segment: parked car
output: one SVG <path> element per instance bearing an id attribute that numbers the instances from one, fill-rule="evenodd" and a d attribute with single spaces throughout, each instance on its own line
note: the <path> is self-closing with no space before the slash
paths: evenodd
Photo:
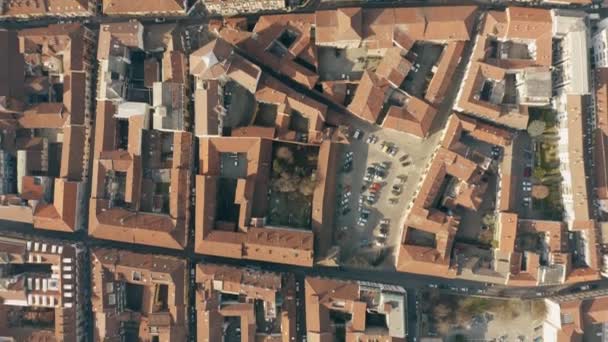
<path id="1" fill-rule="evenodd" d="M 351 171 L 353 167 L 353 162 L 351 161 L 345 161 L 345 163 L 343 165 L 343 172 L 347 173 Z"/>
<path id="2" fill-rule="evenodd" d="M 352 136 L 353 138 L 357 140 L 361 140 L 363 138 L 364 134 L 360 129 L 356 129 Z"/>
<path id="3" fill-rule="evenodd" d="M 387 232 L 381 231 L 383 230 L 378 230 L 377 232 L 377 236 L 385 238 L 388 236 Z"/>
<path id="4" fill-rule="evenodd" d="M 374 177 L 377 180 L 382 180 L 386 178 L 387 176 L 387 175 L 386 171 L 381 170 L 377 170 Z"/>
<path id="5" fill-rule="evenodd" d="M 381 247 L 385 245 L 386 241 L 384 238 L 377 238 L 374 242 L 375 245 L 379 247 Z"/>
<path id="6" fill-rule="evenodd" d="M 524 174 L 523 172 L 524 177 L 530 177 L 532 174 L 532 168 L 528 166 L 524 168 Z"/>
<path id="7" fill-rule="evenodd" d="M 491 149 L 491 155 L 493 159 L 498 159 L 500 156 L 501 152 L 501 148 L 497 146 L 493 146 Z"/>
<path id="8" fill-rule="evenodd" d="M 363 208 L 361 211 L 361 215 L 359 216 L 366 218 L 366 219 L 369 218 L 370 213 L 371 215 L 371 210 L 367 209 L 368 208 Z"/>
<path id="9" fill-rule="evenodd" d="M 391 189 L 391 193 L 396 196 L 400 195 L 402 192 L 402 186 L 398 184 L 394 184 Z"/>
<path id="10" fill-rule="evenodd" d="M 388 154 L 394 157 L 397 153 L 399 149 L 395 146 L 392 146 L 389 150 Z"/>
<path id="11" fill-rule="evenodd" d="M 353 165 L 353 161 L 354 153 L 351 151 L 350 151 L 346 153 L 345 156 L 343 167 L 343 171 L 346 172 L 350 172 L 352 169 Z"/>

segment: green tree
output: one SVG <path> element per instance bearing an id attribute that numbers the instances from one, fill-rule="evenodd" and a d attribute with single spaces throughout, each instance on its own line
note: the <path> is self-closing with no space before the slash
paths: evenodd
<path id="1" fill-rule="evenodd" d="M 294 158 L 293 153 L 291 149 L 285 146 L 282 146 L 277 149 L 276 153 L 276 157 L 280 159 L 285 160 L 287 164 L 293 164 L 294 160 Z"/>
<path id="2" fill-rule="evenodd" d="M 302 195 L 307 196 L 311 196 L 313 193 L 317 184 L 315 177 L 311 176 L 305 177 L 302 179 L 298 185 L 298 190 Z"/>
<path id="3" fill-rule="evenodd" d="M 537 167 L 533 169 L 533 171 L 532 176 L 540 181 L 541 180 L 544 178 L 547 173 L 547 172 L 544 168 L 540 167 Z"/>
<path id="4" fill-rule="evenodd" d="M 458 334 L 454 336 L 453 339 L 454 342 L 464 342 L 468 341 L 468 340 L 465 335 L 461 334 Z"/>
<path id="5" fill-rule="evenodd" d="M 277 159 L 273 160 L 272 168 L 274 173 L 277 175 L 278 175 L 282 174 L 285 170 L 283 163 L 280 159 Z"/>

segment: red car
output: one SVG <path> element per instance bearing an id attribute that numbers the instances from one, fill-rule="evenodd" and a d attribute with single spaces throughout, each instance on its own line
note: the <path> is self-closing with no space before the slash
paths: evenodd
<path id="1" fill-rule="evenodd" d="M 526 167 L 524 170 L 524 177 L 530 177 L 532 173 L 532 171 L 531 167 Z"/>
<path id="2" fill-rule="evenodd" d="M 381 190 L 379 189 L 383 186 L 379 183 L 375 182 L 371 184 L 370 189 L 371 190 L 376 191 Z"/>

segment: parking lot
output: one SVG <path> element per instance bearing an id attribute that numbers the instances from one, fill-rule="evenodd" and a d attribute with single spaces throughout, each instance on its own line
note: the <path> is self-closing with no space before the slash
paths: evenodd
<path id="1" fill-rule="evenodd" d="M 352 130 L 361 129 L 362 135 L 359 139 L 353 138 L 351 144 L 345 147 L 340 165 L 344 165 L 345 159 L 350 153 L 352 157 L 352 170 L 338 174 L 338 205 L 336 225 L 336 242 L 341 248 L 341 261 L 347 264 L 356 262 L 358 266 L 394 267 L 394 254 L 399 246 L 405 218 L 405 209 L 411 200 L 421 175 L 438 143 L 440 133 L 437 132 L 425 140 L 403 133 L 387 129 L 382 129 L 358 120 L 352 120 Z M 368 168 L 380 169 L 380 177 L 368 176 Z M 383 145 L 390 145 L 395 151 L 392 155 L 383 150 Z M 361 214 L 369 209 L 369 216 L 365 222 L 361 222 Z M 388 227 L 379 228 L 382 219 L 388 220 Z M 375 192 L 375 200 L 368 202 L 367 198 Z M 393 192 L 392 185 L 397 185 L 397 191 Z M 370 136 L 375 137 L 374 141 L 369 141 Z M 349 212 L 344 213 L 343 209 Z"/>
<path id="2" fill-rule="evenodd" d="M 406 208 L 410 203 L 421 179 L 421 173 L 423 173 L 440 141 L 443 127 L 452 111 L 452 107 L 459 87 L 452 87 L 446 94 L 444 101 L 439 105 L 429 135 L 424 139 L 389 129 L 384 129 L 353 117 L 348 121 L 352 131 L 359 129 L 364 135 L 358 139 L 352 139 L 351 145 L 345 146 L 342 159 L 348 152 L 352 152 L 352 170 L 338 175 L 339 188 L 346 189 L 350 188 L 350 194 L 338 193 L 334 244 L 340 247 L 339 263 L 357 267 L 374 267 L 386 269 L 395 269 L 395 256 L 401 241 L 402 232 L 405 221 Z M 357 223 L 360 218 L 359 203 L 362 194 L 368 195 L 367 185 L 362 192 L 368 167 L 374 167 L 374 163 L 381 163 L 386 160 L 391 163 L 386 172 L 386 178 L 378 181 L 382 186 L 378 191 L 376 202 L 371 205 L 364 203 L 360 207 L 369 209 L 370 216 L 362 226 Z M 378 240 L 379 224 L 383 218 L 389 221 L 386 237 Z M 460 63 L 451 82 L 460 83 L 464 74 L 464 64 Z M 399 177 L 407 176 L 402 186 L 402 193 L 397 196 L 392 194 L 391 187 L 397 183 L 401 183 Z M 392 156 L 382 151 L 385 141 L 399 150 Z M 349 199 L 345 206 L 351 211 L 343 215 L 341 204 L 345 197 Z M 471 45 L 467 45 L 462 60 L 467 61 L 471 52 Z M 370 134 L 377 136 L 376 143 L 367 143 Z M 408 166 L 403 166 L 400 160 L 407 153 Z M 389 203 L 395 198 L 399 201 L 394 204 Z"/>

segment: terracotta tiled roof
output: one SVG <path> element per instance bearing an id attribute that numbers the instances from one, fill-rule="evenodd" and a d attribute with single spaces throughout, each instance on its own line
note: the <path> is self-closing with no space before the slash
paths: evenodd
<path id="1" fill-rule="evenodd" d="M 369 71 L 365 71 L 359 83 L 354 97 L 348 108 L 351 111 L 358 116 L 367 121 L 375 123 L 379 116 L 386 97 L 386 93 L 390 88 L 388 81 Z"/>
<path id="2" fill-rule="evenodd" d="M 108 15 L 123 14 L 137 14 L 142 15 L 158 13 L 168 13 L 185 15 L 186 11 L 185 2 L 178 0 L 133 0 L 129 1 L 119 0 L 103 0 L 103 13 Z"/>
<path id="3" fill-rule="evenodd" d="M 517 232 L 518 222 L 518 215 L 515 213 L 502 212 L 498 214 L 498 224 L 500 233 L 499 242 L 499 250 L 504 253 L 511 253 L 515 251 L 515 241 Z"/>
<path id="4" fill-rule="evenodd" d="M 0 16 L 13 17 L 19 17 L 53 15 L 67 15 L 69 14 L 83 16 L 92 15 L 95 9 L 93 4 L 86 0 L 30 0 L 26 1 L 22 0 L 8 0 L 3 4 L 3 8 L 0 9 Z"/>
<path id="5" fill-rule="evenodd" d="M 362 40 L 362 10 L 359 8 L 341 8 L 334 10 L 318 11 L 315 13 L 316 37 L 316 41 L 318 44 L 327 43 L 332 43 L 342 41 Z"/>
<path id="6" fill-rule="evenodd" d="M 147 254 L 141 254 L 129 251 L 106 249 L 93 249 L 91 253 L 91 275 L 93 286 L 92 304 L 96 322 L 95 335 L 102 339 L 110 339 L 119 338 L 122 324 L 134 323 L 142 326 L 138 334 L 141 338 L 150 339 L 152 330 L 162 341 L 176 342 L 185 340 L 187 335 L 186 315 L 187 299 L 186 282 L 186 264 L 185 260 L 169 257 Z M 141 292 L 140 310 L 136 311 L 118 308 L 116 300 L 109 300 L 116 295 L 117 287 L 120 282 L 126 286 L 138 285 Z M 158 299 L 163 299 L 165 307 L 159 307 Z M 161 291 L 166 286 L 164 299 Z"/>

